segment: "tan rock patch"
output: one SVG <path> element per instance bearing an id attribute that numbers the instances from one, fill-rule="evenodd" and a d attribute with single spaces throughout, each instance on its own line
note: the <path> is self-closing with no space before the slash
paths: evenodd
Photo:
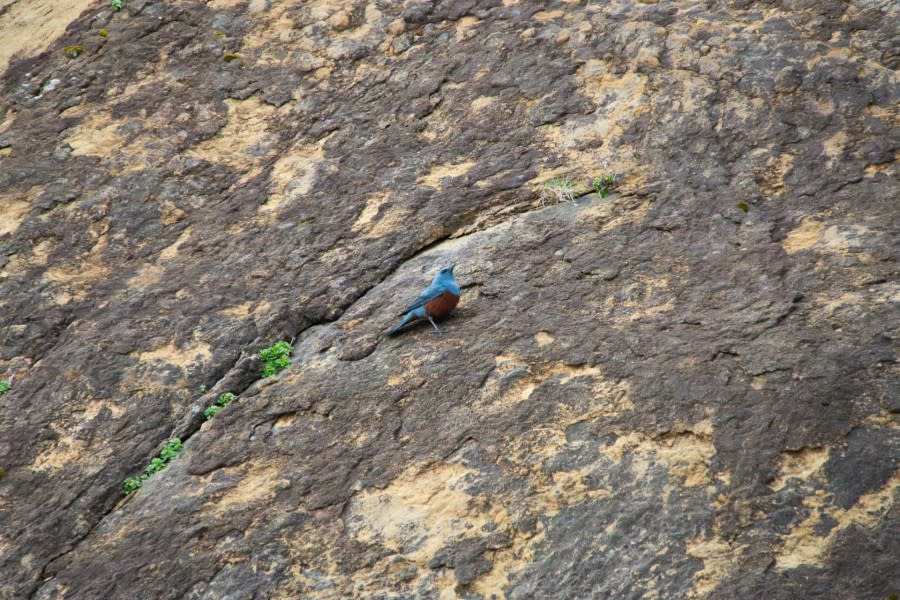
<path id="1" fill-rule="evenodd" d="M 373 238 L 382 237 L 390 233 L 401 229 L 409 222 L 409 218 L 412 214 L 410 210 L 401 206 L 389 206 L 381 211 L 381 216 L 366 230 L 364 230 L 366 237 Z"/>
<path id="2" fill-rule="evenodd" d="M 764 167 L 754 170 L 760 181 L 759 186 L 760 193 L 767 197 L 777 197 L 783 194 L 785 190 L 784 176 L 791 170 L 796 159 L 792 154 L 784 153 L 769 159 Z"/>
<path id="3" fill-rule="evenodd" d="M 824 153 L 829 160 L 827 164 L 833 165 L 836 160 L 840 159 L 849 140 L 848 134 L 844 131 L 840 131 L 824 142 L 823 143 L 823 149 Z"/>
<path id="4" fill-rule="evenodd" d="M 227 123 L 216 135 L 192 148 L 185 154 L 212 162 L 225 164 L 243 174 L 242 181 L 247 180 L 258 174 L 262 158 L 256 150 L 270 144 L 274 147 L 274 134 L 269 132 L 269 122 L 278 110 L 273 106 L 264 103 L 258 94 L 244 100 L 225 99 L 228 110 Z M 264 154 L 269 154 L 272 150 L 267 150 Z"/>
<path id="5" fill-rule="evenodd" d="M 681 431 L 654 438 L 635 432 L 619 437 L 614 444 L 601 450 L 609 458 L 618 462 L 627 453 L 639 459 L 633 461 L 638 470 L 645 471 L 650 462 L 659 463 L 666 466 L 670 476 L 679 481 L 686 487 L 696 487 L 710 483 L 713 478 L 709 468 L 711 458 L 716 454 L 707 422 L 702 422 L 697 425 Z"/>
<path id="6" fill-rule="evenodd" d="M 252 300 L 238 305 L 220 310 L 219 314 L 225 317 L 240 320 L 248 317 L 254 304 Z"/>
<path id="7" fill-rule="evenodd" d="M 178 239 L 174 243 L 162 250 L 159 256 L 159 260 L 164 261 L 170 261 L 177 256 L 180 248 L 192 235 L 192 227 L 187 227 L 180 235 Z"/>
<path id="8" fill-rule="evenodd" d="M 539 347 L 543 347 L 549 345 L 554 341 L 554 337 L 546 332 L 542 331 L 537 333 L 534 337 L 536 342 Z"/>
<path id="9" fill-rule="evenodd" d="M 208 0 L 207 5 L 209 8 L 218 9 L 226 9 L 233 8 L 244 3 L 247 0 Z"/>
<path id="10" fill-rule="evenodd" d="M 818 221 L 811 219 L 806 219 L 800 226 L 789 232 L 782 245 L 785 251 L 790 254 L 809 248 L 819 241 L 825 228 L 824 224 Z"/>
<path id="11" fill-rule="evenodd" d="M 836 253 L 844 253 L 850 248 L 856 248 L 864 245 L 866 237 L 871 231 L 863 225 L 855 224 L 844 226 L 833 225 L 829 226 L 813 218 L 809 218 L 802 221 L 801 225 L 789 232 L 781 245 L 789 255 L 802 250 L 813 249 L 821 252 Z"/>
<path id="12" fill-rule="evenodd" d="M 472 590 L 486 598 L 490 598 L 494 600 L 502 600 L 506 598 L 504 590 L 508 587 L 512 580 L 514 574 L 524 569 L 534 561 L 535 549 L 544 539 L 544 533 L 543 524 L 538 521 L 535 532 L 527 534 L 518 530 L 512 540 L 511 546 L 494 552 L 490 555 L 492 562 L 492 567 L 490 571 L 479 578 L 471 584 Z"/>
<path id="13" fill-rule="evenodd" d="M 771 485 L 773 490 L 781 490 L 792 477 L 807 481 L 819 472 L 829 457 L 829 448 L 805 448 L 797 451 L 782 452 L 779 461 L 779 475 Z"/>
<path id="14" fill-rule="evenodd" d="M 143 265 L 133 277 L 128 280 L 128 286 L 132 288 L 146 288 L 159 282 L 162 278 L 165 272 L 166 264 L 171 261 L 178 255 L 179 249 L 190 237 L 192 233 L 192 227 L 187 227 L 181 234 L 177 240 L 162 250 L 154 263 Z"/>
<path id="15" fill-rule="evenodd" d="M 302 145 L 293 148 L 276 162 L 270 175 L 270 194 L 267 201 L 258 209 L 260 213 L 272 216 L 284 206 L 301 198 L 310 192 L 315 181 L 318 170 L 325 164 L 323 145 L 327 137 L 316 144 Z"/>
<path id="16" fill-rule="evenodd" d="M 82 299 L 94 283 L 107 277 L 111 271 L 111 266 L 105 263 L 101 257 L 102 253 L 108 246 L 108 237 L 105 233 L 99 236 L 98 240 L 88 253 L 79 260 L 72 262 L 64 262 L 50 266 L 43 274 L 43 278 L 65 287 L 74 298 Z"/>
<path id="17" fill-rule="evenodd" d="M 0 124 L 0 133 L 4 133 L 12 125 L 15 120 L 17 112 L 13 109 L 9 107 L 3 117 L 3 121 Z M 0 9 L 4 5 L 0 2 Z"/>
<path id="18" fill-rule="evenodd" d="M 482 20 L 472 16 L 464 16 L 456 22 L 455 31 L 455 37 L 458 42 L 469 38 L 475 35 L 474 29 Z"/>
<path id="19" fill-rule="evenodd" d="M 483 111 L 489 107 L 496 105 L 499 99 L 495 96 L 482 96 L 472 100 L 470 105 L 473 112 L 479 112 Z"/>
<path id="20" fill-rule="evenodd" d="M 630 313 L 629 318 L 632 321 L 639 321 L 651 317 L 670 312 L 675 308 L 675 298 L 669 298 L 663 303 L 647 307 L 642 310 L 636 310 Z"/>
<path id="21" fill-rule="evenodd" d="M 93 0 L 30 0 L 22 2 L 3 2 L 0 7 L 10 7 L 0 20 L 0 73 L 5 72 L 13 56 L 17 54 L 19 59 L 35 56 L 50 47 L 65 31 L 69 24 L 93 4 Z"/>
<path id="22" fill-rule="evenodd" d="M 31 248 L 30 252 L 14 254 L 9 257 L 9 261 L 0 273 L 0 277 L 6 277 L 23 274 L 28 268 L 44 266 L 48 263 L 50 253 L 55 247 L 55 243 L 50 240 L 43 240 Z"/>
<path id="23" fill-rule="evenodd" d="M 737 551 L 725 541 L 715 538 L 708 539 L 700 537 L 686 540 L 686 554 L 703 562 L 703 568 L 694 575 L 693 591 L 696 597 L 700 598 L 704 597 L 715 588 L 718 584 L 734 567 L 737 563 Z"/>
<path id="24" fill-rule="evenodd" d="M 495 368 L 486 381 L 474 406 L 487 414 L 495 414 L 506 410 L 529 399 L 536 388 L 554 378 L 557 385 L 564 387 L 570 382 L 578 378 L 588 378 L 593 386 L 595 403 L 586 413 L 574 413 L 560 406 L 561 418 L 566 424 L 618 413 L 633 407 L 628 395 L 627 386 L 606 380 L 598 368 L 585 366 L 569 366 L 561 363 L 533 366 L 518 357 L 510 355 L 497 355 L 495 359 Z M 526 372 L 510 386 L 504 385 L 504 380 L 517 370 Z"/>
<path id="25" fill-rule="evenodd" d="M 459 177 L 464 175 L 476 165 L 475 161 L 465 161 L 458 163 L 452 163 L 441 165 L 433 166 L 427 175 L 418 178 L 417 184 L 433 187 L 443 187 L 443 179 Z"/>
<path id="26" fill-rule="evenodd" d="M 40 186 L 35 186 L 24 192 L 12 192 L 4 194 L 0 194 L 0 237 L 6 234 L 13 234 L 27 215 L 32 203 L 44 188 Z"/>
<path id="27" fill-rule="evenodd" d="M 278 486 L 290 483 L 284 476 L 283 465 L 269 465 L 253 465 L 248 468 L 244 467 L 227 468 L 222 470 L 228 473 L 234 473 L 239 475 L 240 479 L 235 486 L 213 501 L 204 505 L 204 509 L 219 513 L 225 513 L 239 508 L 257 506 L 274 499 Z"/>
<path id="28" fill-rule="evenodd" d="M 371 195 L 367 198 L 365 206 L 357 219 L 351 227 L 352 230 L 358 232 L 370 229 L 373 222 L 381 209 L 390 199 L 390 193 L 386 191 L 382 191 Z"/>
<path id="29" fill-rule="evenodd" d="M 473 472 L 458 464 L 443 463 L 426 469 L 411 467 L 384 489 L 361 492 L 352 499 L 346 524 L 348 531 L 358 540 L 365 543 L 377 542 L 420 565 L 426 564 L 438 550 L 452 542 L 466 537 L 468 532 L 475 536 L 487 522 L 508 519 L 503 508 L 494 506 L 485 499 L 477 499 L 468 493 L 465 479 Z"/>
<path id="30" fill-rule="evenodd" d="M 540 128 L 548 145 L 565 153 L 567 171 L 575 171 L 587 179 L 609 172 L 627 173 L 633 184 L 639 182 L 643 167 L 633 158 L 634 152 L 630 146 L 619 141 L 628 125 L 651 108 L 646 91 L 647 75 L 632 72 L 619 76 L 608 71 L 605 62 L 598 60 L 588 60 L 577 72 L 582 94 L 593 100 L 596 105 L 602 107 L 586 119 L 569 119 L 562 123 L 546 125 Z M 586 151 L 579 148 L 593 148 Z"/>
<path id="31" fill-rule="evenodd" d="M 91 113 L 76 127 L 68 131 L 66 141 L 72 148 L 72 154 L 78 156 L 97 156 L 106 157 L 119 150 L 125 145 L 126 140 L 116 132 L 126 122 L 119 120 L 114 120 L 107 114 Z"/>
<path id="32" fill-rule="evenodd" d="M 87 443 L 83 440 L 75 438 L 63 432 L 52 446 L 37 456 L 29 469 L 35 471 L 43 471 L 51 473 L 55 473 L 79 463 L 87 453 L 88 447 Z"/>
<path id="33" fill-rule="evenodd" d="M 532 15 L 533 19 L 540 22 L 545 22 L 555 20 L 560 18 L 565 15 L 565 11 L 560 9 L 555 10 L 550 10 L 537 12 Z"/>
<path id="34" fill-rule="evenodd" d="M 179 348 L 172 343 L 158 347 L 150 351 L 142 352 L 137 354 L 139 361 L 143 363 L 162 362 L 184 368 L 188 367 L 199 361 L 209 362 L 212 357 L 211 347 L 207 343 L 199 342 L 194 345 L 183 348 Z"/>
<path id="35" fill-rule="evenodd" d="M 804 505 L 811 509 L 811 515 L 792 528 L 789 534 L 784 537 L 783 547 L 776 557 L 776 568 L 780 571 L 796 568 L 800 566 L 821 566 L 826 558 L 836 538 L 850 526 L 857 526 L 869 529 L 881 526 L 900 495 L 900 470 L 880 489 L 861 496 L 853 506 L 846 510 L 839 506 L 828 504 L 827 497 L 823 490 L 818 490 L 816 494 L 804 499 Z M 838 523 L 824 536 L 816 535 L 816 527 L 824 514 Z"/>

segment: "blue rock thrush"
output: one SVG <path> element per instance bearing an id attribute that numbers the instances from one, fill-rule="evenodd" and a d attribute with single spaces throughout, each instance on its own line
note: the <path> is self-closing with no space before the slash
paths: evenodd
<path id="1" fill-rule="evenodd" d="M 434 278 L 432 282 L 419 296 L 416 300 L 405 309 L 403 319 L 397 324 L 387 331 L 387 335 L 394 335 L 409 323 L 416 320 L 427 319 L 434 327 L 438 333 L 443 333 L 433 319 L 447 317 L 458 304 L 461 292 L 460 288 L 453 276 L 453 271 L 455 264 L 441 270 Z"/>

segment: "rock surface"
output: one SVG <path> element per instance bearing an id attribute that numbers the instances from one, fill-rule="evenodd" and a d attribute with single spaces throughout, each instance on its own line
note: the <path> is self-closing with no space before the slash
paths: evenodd
<path id="1" fill-rule="evenodd" d="M 512 0 L 211 2 L 126 0 L 117 12 L 105 2 L 0 2 L 0 33 L 13 31 L 0 59 L 0 376 L 13 382 L 0 401 L 0 598 L 58 598 L 885 598 L 900 592 L 900 371 L 897 364 L 900 104 L 897 3 L 871 0 L 525 2 Z M 380 334 L 441 265 L 453 261 L 465 294 L 443 337 L 424 326 L 392 339 Z M 540 184 L 560 175 L 582 184 L 605 173 L 619 174 L 614 194 L 552 205 L 541 201 Z M 124 500 L 122 487 L 175 435 L 185 440 L 184 452 Z M 293 365 L 275 377 L 261 379 L 257 352 L 278 340 L 295 340 Z M 208 422 L 201 412 L 226 390 L 239 397 Z"/>

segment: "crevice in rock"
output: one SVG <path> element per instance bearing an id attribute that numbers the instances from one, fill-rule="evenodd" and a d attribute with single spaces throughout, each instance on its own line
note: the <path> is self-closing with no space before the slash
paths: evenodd
<path id="1" fill-rule="evenodd" d="M 475 438 L 470 435 L 466 435 L 462 440 L 455 444 L 453 448 L 441 457 L 441 461 L 445 462 L 463 449 L 471 442 L 478 442 Z"/>
<path id="2" fill-rule="evenodd" d="M 547 204 L 521 203 L 500 216 L 499 220 L 490 220 L 480 223 L 472 230 L 465 230 L 477 223 L 478 212 L 474 212 L 470 218 L 465 219 L 452 230 L 426 242 L 412 250 L 371 284 L 347 299 L 344 305 L 314 316 L 290 307 L 284 307 L 268 327 L 249 344 L 239 352 L 233 362 L 208 390 L 192 404 L 188 414 L 176 423 L 167 439 L 178 437 L 184 444 L 199 431 L 205 421 L 202 407 L 211 405 L 219 394 L 226 392 L 234 393 L 238 400 L 261 379 L 258 351 L 249 352 L 251 348 L 261 348 L 279 339 L 290 339 L 292 344 L 307 331 L 336 321 L 374 289 L 392 277 L 406 264 L 450 241 L 485 232 L 529 213 L 558 209 L 559 204 Z M 74 550 L 111 514 L 126 504 L 117 486 L 99 504 L 108 506 L 89 528 L 62 551 L 46 562 L 41 569 L 41 575 L 28 597 L 32 598 L 56 576 L 47 577 L 47 569 L 57 560 Z M 474 439 L 468 435 L 441 459 L 445 460 L 454 455 Z M 332 504 L 342 504 L 342 514 L 357 491 L 351 491 L 346 499 Z M 592 195 L 593 191 L 589 190 L 576 195 L 575 200 Z M 400 424 L 393 433 L 396 439 L 402 429 L 402 415 Z M 315 407 L 311 407 L 292 412 L 310 412 Z M 624 196 L 619 191 L 616 196 Z"/>
<path id="3" fill-rule="evenodd" d="M 195 403 L 203 406 L 212 404 L 218 395 L 227 391 L 235 394 L 238 400 L 249 389 L 261 379 L 257 352 L 248 353 L 248 348 L 262 347 L 280 337 L 289 337 L 292 343 L 308 330 L 337 321 L 343 314 L 375 288 L 385 282 L 410 261 L 454 238 L 451 234 L 444 234 L 414 249 L 369 286 L 361 290 L 347 301 L 345 305 L 329 312 L 327 317 L 312 320 L 305 314 L 299 327 L 291 328 L 288 336 L 283 335 L 285 328 L 272 324 L 266 333 L 259 336 L 238 354 L 232 365 Z M 125 498 L 119 497 L 121 490 L 115 487 L 107 497 L 108 506 L 94 523 L 64 551 L 57 554 L 43 565 L 38 582 L 27 596 L 32 599 L 52 578 L 46 577 L 46 571 L 51 564 L 75 549 L 111 514 L 125 504 Z M 185 444 L 202 426 L 205 420 L 202 409 L 194 411 L 193 406 L 189 414 L 176 424 L 170 437 L 177 437 Z M 524 213 L 548 209 L 553 206 L 543 206 L 506 215 L 502 222 L 508 221 Z M 497 223 L 457 236 L 463 237 L 491 229 L 501 223 Z M 448 456 L 456 452 L 472 438 L 466 437 Z M 278 322 L 282 323 L 291 321 L 288 315 L 282 315 Z M 346 506 L 355 492 L 342 501 Z M 301 411 L 308 412 L 314 408 L 312 406 Z M 397 432 L 402 429 L 402 420 Z"/>

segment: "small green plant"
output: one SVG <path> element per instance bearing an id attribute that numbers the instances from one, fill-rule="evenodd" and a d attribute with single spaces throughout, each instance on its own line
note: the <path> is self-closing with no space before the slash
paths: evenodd
<path id="1" fill-rule="evenodd" d="M 64 48 L 64 54 L 72 59 L 78 58 L 82 54 L 84 50 L 81 45 L 72 45 Z"/>
<path id="2" fill-rule="evenodd" d="M 114 10 L 120 10 L 123 8 L 123 4 L 122 0 L 111 0 L 111 5 Z"/>
<path id="3" fill-rule="evenodd" d="M 229 63 L 240 58 L 238 54 L 233 52 L 228 52 L 224 54 L 223 59 L 225 62 L 229 62 Z"/>
<path id="4" fill-rule="evenodd" d="M 749 211 L 749 207 L 747 203 L 743 202 L 737 204 L 737 208 L 741 210 L 745 213 Z"/>
<path id="5" fill-rule="evenodd" d="M 265 378 L 276 374 L 289 366 L 292 352 L 292 346 L 287 342 L 281 341 L 268 348 L 261 350 L 259 356 L 264 363 L 263 368 L 262 377 Z"/>
<path id="6" fill-rule="evenodd" d="M 127 478 L 124 482 L 123 487 L 123 491 L 124 495 L 128 495 L 132 493 L 141 487 L 143 482 L 146 478 L 142 476 L 138 478 Z"/>
<path id="7" fill-rule="evenodd" d="M 206 384 L 201 384 L 199 387 L 199 393 L 203 394 L 204 393 L 207 391 L 207 387 Z"/>
<path id="8" fill-rule="evenodd" d="M 180 439 L 174 438 L 167 442 L 161 451 L 159 457 L 153 458 L 140 476 L 126 479 L 123 485 L 123 491 L 125 495 L 130 494 L 140 488 L 147 479 L 156 473 L 164 469 L 168 462 L 169 462 L 183 450 L 183 445 Z"/>
<path id="9" fill-rule="evenodd" d="M 219 396 L 215 404 L 210 406 L 204 411 L 204 415 L 207 420 L 211 419 L 213 417 L 231 402 L 235 399 L 235 394 L 227 392 Z"/>
<path id="10" fill-rule="evenodd" d="M 0 380 L 0 394 L 3 394 L 7 392 L 11 389 L 11 385 L 9 381 L 7 380 Z"/>
<path id="11" fill-rule="evenodd" d="M 557 176 L 542 185 L 540 195 L 541 205 L 548 203 L 556 204 L 564 202 L 574 202 L 575 194 L 575 186 L 569 178 L 565 176 Z"/>
<path id="12" fill-rule="evenodd" d="M 145 469 L 145 475 L 148 477 L 153 475 L 165 468 L 166 462 L 161 458 L 156 457 L 152 459 L 149 464 Z"/>
<path id="13" fill-rule="evenodd" d="M 179 453 L 183 450 L 183 445 L 179 438 L 175 438 L 169 441 L 163 448 L 160 453 L 160 457 L 163 461 L 167 462 L 174 458 Z"/>
<path id="14" fill-rule="evenodd" d="M 592 181 L 592 186 L 596 192 L 601 198 L 605 198 L 614 188 L 616 184 L 616 175 L 608 173 L 601 177 L 595 177 Z"/>
<path id="15" fill-rule="evenodd" d="M 98 32 L 99 37 L 107 38 L 109 34 L 108 30 L 104 28 L 101 28 Z"/>

